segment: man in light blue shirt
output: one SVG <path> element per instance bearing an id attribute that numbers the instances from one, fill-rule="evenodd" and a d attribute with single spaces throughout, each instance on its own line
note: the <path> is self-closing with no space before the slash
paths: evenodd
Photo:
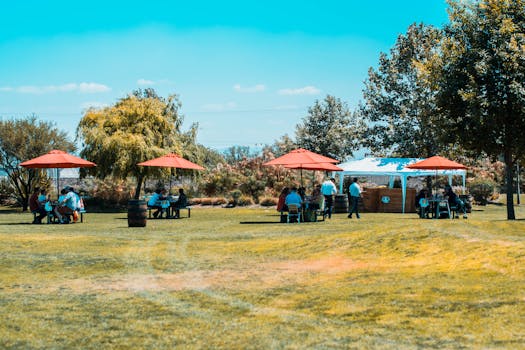
<path id="1" fill-rule="evenodd" d="M 352 218 L 352 215 L 355 211 L 357 219 L 361 218 L 358 212 L 358 207 L 359 199 L 361 196 L 361 190 L 359 185 L 358 184 L 358 179 L 353 177 L 353 181 L 349 188 L 349 192 L 351 200 L 351 205 L 352 205 L 348 218 Z"/>
<path id="2" fill-rule="evenodd" d="M 321 188 L 321 192 L 325 199 L 325 208 L 324 215 L 328 215 L 328 218 L 331 218 L 333 202 L 333 196 L 337 193 L 337 189 L 335 185 L 335 178 L 332 178 L 328 179 L 328 178 L 322 183 Z"/>
<path id="3" fill-rule="evenodd" d="M 298 193 L 296 188 L 292 188 L 290 193 L 286 196 L 285 200 L 285 204 L 288 206 L 291 204 L 299 205 L 297 206 L 300 208 L 302 204 L 302 199 Z"/>

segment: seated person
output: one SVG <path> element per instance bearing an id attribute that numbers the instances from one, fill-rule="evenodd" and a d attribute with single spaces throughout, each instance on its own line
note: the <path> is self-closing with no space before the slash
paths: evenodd
<path id="1" fill-rule="evenodd" d="M 35 224 L 39 224 L 41 223 L 43 218 L 47 216 L 47 213 L 44 207 L 45 204 L 42 204 L 38 199 L 40 191 L 40 190 L 37 186 L 34 190 L 33 194 L 30 196 L 29 201 L 29 207 L 32 213 L 39 214 L 37 215 L 32 223 Z"/>
<path id="2" fill-rule="evenodd" d="M 157 209 L 153 214 L 154 218 L 156 218 L 161 214 L 163 207 L 162 209 L 161 201 L 167 199 L 165 195 L 167 190 L 163 189 L 156 189 L 152 196 L 150 198 L 147 204 L 149 206 L 148 207 L 152 208 Z"/>
<path id="3" fill-rule="evenodd" d="M 301 198 L 302 200 L 302 202 L 304 202 L 306 197 L 306 191 L 305 187 L 302 187 L 298 188 L 297 192 Z"/>
<path id="4" fill-rule="evenodd" d="M 171 207 L 175 210 L 175 214 L 174 217 L 176 218 L 180 217 L 180 210 L 178 209 L 185 208 L 188 204 L 187 197 L 182 188 L 179 189 L 179 194 L 178 198 L 175 202 L 171 203 Z"/>
<path id="5" fill-rule="evenodd" d="M 461 211 L 463 214 L 463 218 L 467 218 L 466 210 L 465 205 L 461 199 L 454 193 L 451 186 L 449 185 L 448 184 L 445 188 L 444 196 L 447 198 L 449 205 L 452 208 L 457 208 L 457 212 Z"/>
<path id="6" fill-rule="evenodd" d="M 76 210 L 77 206 L 77 199 L 75 194 L 70 187 L 62 189 L 57 206 L 55 209 L 55 214 L 59 220 L 60 223 L 69 223 L 69 215 L 74 215 L 74 211 Z"/>
<path id="7" fill-rule="evenodd" d="M 47 194 L 46 189 L 41 189 L 40 194 L 38 197 L 38 201 L 43 204 L 45 204 L 45 202 L 49 201 L 49 196 Z"/>
<path id="8" fill-rule="evenodd" d="M 420 190 L 420 192 L 416 195 L 415 200 L 415 206 L 420 218 L 428 218 L 429 205 L 428 198 L 428 189 L 424 188 Z"/>
<path id="9" fill-rule="evenodd" d="M 281 212 L 285 211 L 289 210 L 288 209 L 285 203 L 286 196 L 290 193 L 290 191 L 288 187 L 284 187 L 280 193 L 277 205 L 277 211 Z"/>
<path id="10" fill-rule="evenodd" d="M 301 196 L 297 193 L 297 189 L 294 187 L 295 188 L 291 188 L 290 193 L 286 196 L 285 201 L 285 205 L 288 206 L 291 204 L 295 204 L 296 205 L 300 208 L 301 207 L 303 202 Z"/>
<path id="11" fill-rule="evenodd" d="M 84 206 L 83 201 L 80 196 L 77 192 L 75 192 L 74 188 L 70 186 L 69 186 L 65 188 L 70 191 L 74 194 L 75 198 L 75 209 L 73 214 L 73 218 L 74 222 L 77 222 L 79 217 L 79 212 L 84 209 Z"/>
<path id="12" fill-rule="evenodd" d="M 308 203 L 308 208 L 314 210 L 318 210 L 321 208 L 324 201 L 324 197 L 321 193 L 321 185 L 317 184 L 314 189 Z"/>

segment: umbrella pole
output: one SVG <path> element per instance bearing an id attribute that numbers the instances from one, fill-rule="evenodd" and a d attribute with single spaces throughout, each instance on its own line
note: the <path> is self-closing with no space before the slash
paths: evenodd
<path id="1" fill-rule="evenodd" d="M 60 195 L 59 180 L 60 172 L 59 168 L 56 168 L 56 179 L 57 195 L 57 201 Z"/>

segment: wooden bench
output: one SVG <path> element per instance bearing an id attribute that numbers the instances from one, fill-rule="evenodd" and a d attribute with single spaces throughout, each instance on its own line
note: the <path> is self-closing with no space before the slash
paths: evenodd
<path id="1" fill-rule="evenodd" d="M 176 216 L 180 218 L 180 211 L 183 210 L 187 210 L 187 217 L 190 218 L 191 216 L 191 206 L 184 206 L 186 207 L 176 208 L 172 208 L 172 212 L 178 213 L 177 214 Z"/>
<path id="2" fill-rule="evenodd" d="M 180 211 L 183 210 L 187 210 L 187 217 L 190 218 L 191 216 L 191 206 L 185 206 L 187 207 L 175 208 L 165 208 L 171 210 L 171 214 L 170 216 L 169 211 L 165 211 L 165 209 L 161 209 L 161 212 L 158 218 L 162 218 L 162 214 L 166 213 L 165 219 L 166 218 L 173 218 L 176 216 L 172 213 L 177 213 L 176 217 L 180 217 Z M 158 207 L 153 207 L 149 206 L 147 207 L 148 211 L 148 217 L 149 219 L 153 219 L 152 214 L 152 210 L 158 210 Z"/>

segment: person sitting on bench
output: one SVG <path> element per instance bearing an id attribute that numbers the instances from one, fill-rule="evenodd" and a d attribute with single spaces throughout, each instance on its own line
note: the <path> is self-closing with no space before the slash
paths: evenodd
<path id="1" fill-rule="evenodd" d="M 179 218 L 180 216 L 180 209 L 187 207 L 188 203 L 186 194 L 184 192 L 183 188 L 179 188 L 179 195 L 177 201 L 173 202 L 171 205 L 174 211 L 174 218 Z"/>
<path id="2" fill-rule="evenodd" d="M 447 185 L 445 188 L 444 196 L 448 199 L 449 205 L 450 208 L 456 212 L 456 217 L 458 217 L 457 213 L 461 211 L 463 214 L 463 218 L 466 219 L 467 215 L 465 205 L 463 201 L 454 193 L 451 186 Z"/>
<path id="3" fill-rule="evenodd" d="M 166 199 L 166 191 L 167 190 L 163 189 L 158 188 L 160 189 L 156 189 L 152 196 L 150 198 L 148 202 L 148 207 L 155 209 L 157 209 L 153 214 L 154 218 L 156 218 L 161 214 L 163 207 L 162 209 L 161 201 Z"/>
<path id="4" fill-rule="evenodd" d="M 29 201 L 29 207 L 31 211 L 31 212 L 35 214 L 35 217 L 32 223 L 35 224 L 39 224 L 41 223 L 43 218 L 47 216 L 47 213 L 43 205 L 38 199 L 40 191 L 40 187 L 36 187 L 34 190 L 33 194 L 30 196 Z"/>

